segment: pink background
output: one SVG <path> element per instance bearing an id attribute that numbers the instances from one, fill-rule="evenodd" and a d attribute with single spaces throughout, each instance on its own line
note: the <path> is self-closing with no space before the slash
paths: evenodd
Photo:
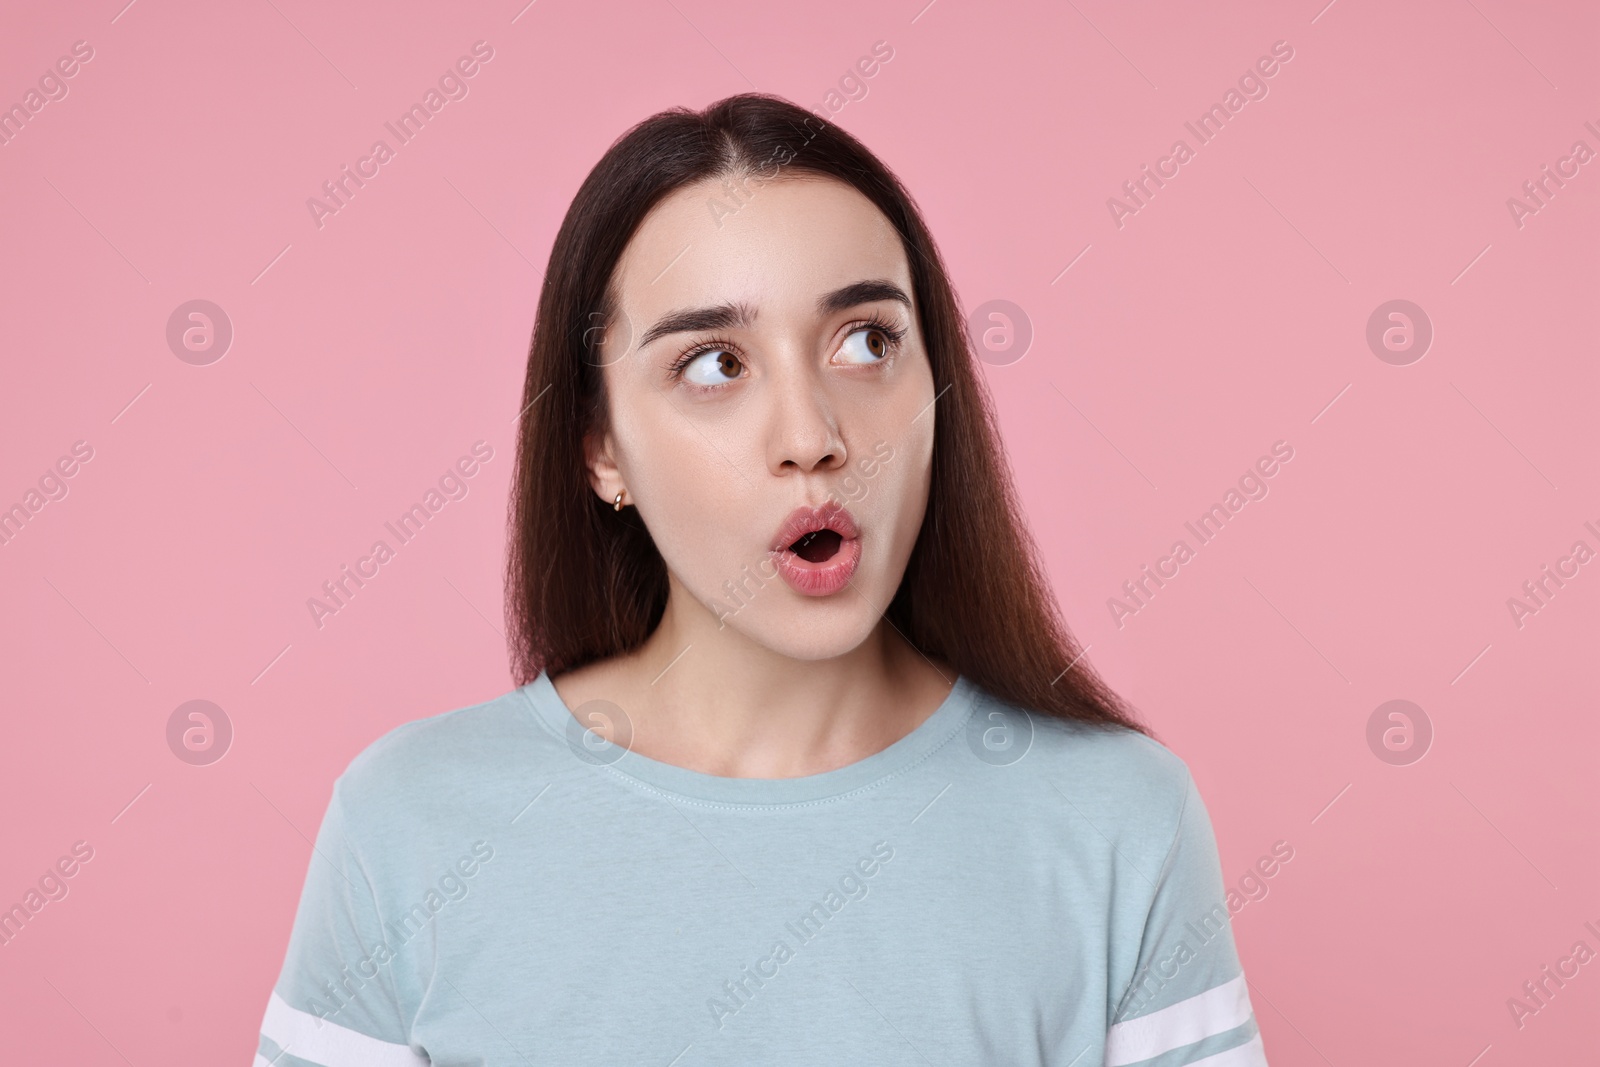
<path id="1" fill-rule="evenodd" d="M 1283 839 L 1296 853 L 1234 924 L 1272 1064 L 1552 1064 L 1594 1055 L 1600 961 L 1590 963 L 1519 1029 L 1505 1003 L 1600 924 L 1594 659 L 1600 562 L 1590 562 L 1519 629 L 1506 602 L 1600 523 L 1594 455 L 1597 161 L 1518 226 L 1506 202 L 1581 139 L 1597 151 L 1596 8 L 1575 2 L 1112 4 L 841 3 L 788 5 L 649 0 L 618 13 L 558 0 L 416 6 L 98 0 L 86 5 L 11 5 L 0 41 L 0 103 L 10 105 L 79 39 L 95 54 L 0 152 L 4 389 L 0 391 L 0 507 L 16 503 L 80 439 L 94 455 L 0 552 L 5 742 L 0 749 L 0 904 L 9 907 L 79 839 L 95 856 L 0 954 L 0 1040 L 7 1063 L 249 1063 L 332 780 L 356 752 L 393 725 L 493 697 L 510 687 L 501 631 L 503 515 L 525 350 L 548 246 L 580 179 L 626 126 L 670 104 L 699 106 L 755 85 L 815 109 L 879 39 L 895 54 L 835 116 L 901 175 L 927 212 L 967 309 L 998 298 L 1022 307 L 1035 334 L 1022 360 L 986 365 L 1021 491 L 1067 616 L 1096 663 L 1195 770 L 1232 880 Z M 316 628 L 305 603 L 480 438 L 495 458 L 345 609 Z M 1295 454 L 1219 536 L 1119 629 L 1106 604 L 1279 439 Z M 455 62 L 481 39 L 495 54 L 418 136 L 319 229 L 305 205 Z M 1106 205 L 1244 73 L 1280 39 L 1295 52 L 1224 130 L 1119 229 Z M 223 307 L 236 334 L 224 358 L 203 367 L 176 359 L 164 336 L 173 309 L 197 297 Z M 1435 731 L 1425 759 L 1400 767 L 1377 759 L 1365 735 L 1374 708 L 1402 697 L 1422 707 Z M 221 705 L 236 731 L 225 759 L 194 767 L 167 747 L 167 718 L 192 698 Z M 1393 298 L 1420 304 L 1436 333 L 1423 359 L 1392 366 L 1366 345 L 1367 318 Z"/>

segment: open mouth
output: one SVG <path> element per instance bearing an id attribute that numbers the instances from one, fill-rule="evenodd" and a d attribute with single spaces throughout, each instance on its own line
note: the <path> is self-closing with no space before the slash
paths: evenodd
<path id="1" fill-rule="evenodd" d="M 847 586 L 862 558 L 862 543 L 859 529 L 850 513 L 842 504 L 831 502 L 820 507 L 803 506 L 795 509 L 780 526 L 769 545 L 777 571 L 792 588 L 806 596 L 821 597 L 837 593 Z"/>
<path id="2" fill-rule="evenodd" d="M 803 535 L 789 546 L 788 550 L 806 561 L 814 563 L 822 563 L 834 557 L 842 546 L 843 538 L 837 531 L 830 529 L 823 529 Z"/>

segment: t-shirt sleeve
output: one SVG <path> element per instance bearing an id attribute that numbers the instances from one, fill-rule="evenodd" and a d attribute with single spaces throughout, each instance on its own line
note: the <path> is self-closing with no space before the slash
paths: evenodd
<path id="1" fill-rule="evenodd" d="M 408 1026 L 389 966 L 394 956 L 385 939 L 376 897 L 351 839 L 341 778 L 336 784 L 312 852 L 282 971 L 270 997 L 261 1028 L 255 1067 L 426 1067 L 429 1058 L 408 1045 Z"/>
<path id="2" fill-rule="evenodd" d="M 1175 834 L 1154 888 L 1131 981 L 1109 1019 L 1104 1067 L 1173 1067 L 1202 1064 L 1206 1067 L 1266 1067 L 1267 1063 L 1234 941 L 1212 823 L 1191 777 L 1185 772 L 1185 790 Z"/>

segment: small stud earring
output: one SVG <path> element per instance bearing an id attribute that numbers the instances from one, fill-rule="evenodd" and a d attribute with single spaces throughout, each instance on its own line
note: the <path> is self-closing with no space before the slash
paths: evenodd
<path id="1" fill-rule="evenodd" d="M 619 491 L 614 499 L 614 510 L 619 512 L 622 508 L 622 504 L 623 492 Z"/>

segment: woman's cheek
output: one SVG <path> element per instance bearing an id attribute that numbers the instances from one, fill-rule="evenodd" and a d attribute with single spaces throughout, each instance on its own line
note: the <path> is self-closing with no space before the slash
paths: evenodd
<path id="1" fill-rule="evenodd" d="M 738 476 L 719 458 L 717 463 L 727 475 L 719 478 L 714 469 L 698 469 L 698 477 L 683 477 L 692 467 L 686 464 L 671 471 L 663 471 L 651 487 L 652 498 L 641 509 L 655 516 L 648 529 L 668 566 L 699 599 L 723 597 L 723 582 L 740 578 L 742 567 L 753 571 L 765 556 L 760 544 L 769 531 L 755 530 L 753 521 L 737 518 L 745 509 L 739 507 L 729 483 L 739 483 Z"/>

